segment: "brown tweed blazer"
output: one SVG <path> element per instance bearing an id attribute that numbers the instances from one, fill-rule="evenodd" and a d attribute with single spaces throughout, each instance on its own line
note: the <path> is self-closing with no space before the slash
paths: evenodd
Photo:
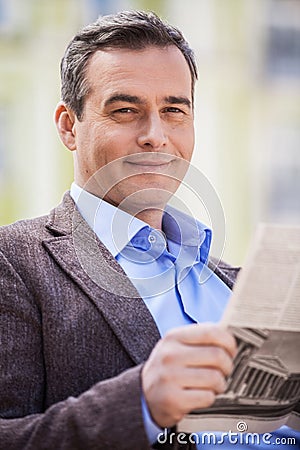
<path id="1" fill-rule="evenodd" d="M 38 450 L 42 449 L 85 450 L 100 449 L 141 450 L 150 448 L 144 431 L 141 407 L 141 389 L 140 374 L 142 365 L 160 336 L 151 314 L 120 266 L 93 233 L 76 209 L 70 195 L 66 193 L 62 203 L 47 216 L 19 222 L 0 228 L 0 450 Z M 215 271 L 231 288 L 238 270 L 227 266 L 219 266 Z"/>

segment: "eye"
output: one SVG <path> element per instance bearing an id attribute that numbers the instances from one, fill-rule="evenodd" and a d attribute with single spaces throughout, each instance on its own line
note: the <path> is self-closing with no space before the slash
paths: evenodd
<path id="1" fill-rule="evenodd" d="M 164 111 L 168 113 L 172 113 L 179 114 L 181 113 L 184 114 L 184 111 L 181 109 L 177 107 L 166 107 Z"/>
<path id="2" fill-rule="evenodd" d="M 120 108 L 114 111 L 114 114 L 125 114 L 134 113 L 135 111 L 131 108 L 123 107 L 125 108 Z"/>
<path id="3" fill-rule="evenodd" d="M 123 123 L 132 122 L 138 118 L 139 117 L 139 113 L 137 109 L 129 107 L 122 107 L 111 111 L 110 115 L 112 119 L 120 123 Z"/>

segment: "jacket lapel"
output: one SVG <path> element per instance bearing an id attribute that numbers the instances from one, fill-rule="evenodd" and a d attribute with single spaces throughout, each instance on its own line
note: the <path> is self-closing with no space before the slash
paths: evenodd
<path id="1" fill-rule="evenodd" d="M 134 362 L 138 364 L 146 360 L 157 341 L 160 337 L 159 332 L 151 314 L 143 301 L 121 267 L 99 240 L 75 208 L 69 193 L 64 196 L 63 203 L 51 213 L 47 228 L 55 235 L 43 241 L 43 245 L 68 276 L 74 280 L 89 297 L 110 325 L 116 335 Z"/>
<path id="2" fill-rule="evenodd" d="M 215 258 L 211 257 L 208 262 L 208 267 L 231 289 L 233 289 L 238 275 L 240 270 L 240 267 L 233 267 Z"/>

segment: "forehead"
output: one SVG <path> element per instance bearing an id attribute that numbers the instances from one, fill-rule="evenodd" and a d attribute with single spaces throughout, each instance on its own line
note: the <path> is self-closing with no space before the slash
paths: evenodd
<path id="1" fill-rule="evenodd" d="M 93 93 L 100 92 L 109 94 L 121 89 L 152 92 L 159 94 L 160 90 L 162 95 L 184 95 L 191 98 L 191 90 L 192 82 L 190 70 L 188 64 L 180 50 L 174 45 L 162 48 L 158 47 L 147 47 L 141 50 L 115 49 L 103 50 L 99 50 L 92 55 L 88 64 L 86 75 L 89 86 Z"/>

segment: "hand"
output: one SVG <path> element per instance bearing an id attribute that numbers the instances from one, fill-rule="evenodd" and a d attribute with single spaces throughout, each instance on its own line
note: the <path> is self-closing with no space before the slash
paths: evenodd
<path id="1" fill-rule="evenodd" d="M 156 424 L 162 428 L 174 426 L 187 413 L 195 409 L 209 407 L 214 402 L 216 395 L 224 392 L 226 385 L 225 377 L 229 375 L 233 367 L 233 359 L 236 353 L 236 344 L 234 338 L 227 330 L 220 326 L 211 324 L 196 324 L 173 329 L 164 336 L 154 348 L 142 371 L 142 385 L 145 398 L 151 415 Z"/>

